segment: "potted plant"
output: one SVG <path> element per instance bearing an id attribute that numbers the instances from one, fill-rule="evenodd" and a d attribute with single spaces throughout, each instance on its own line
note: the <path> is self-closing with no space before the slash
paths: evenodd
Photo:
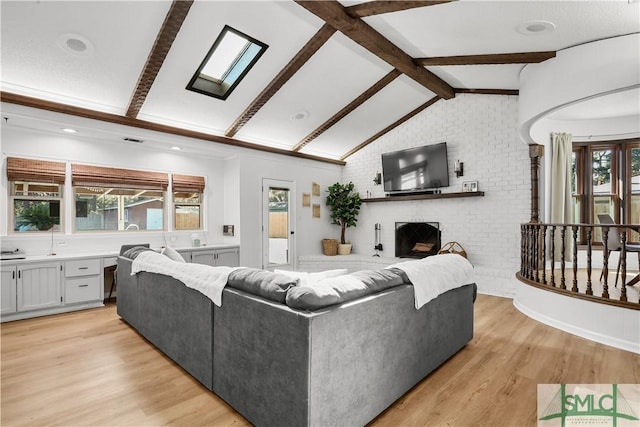
<path id="1" fill-rule="evenodd" d="M 362 202 L 359 193 L 354 192 L 354 184 L 350 182 L 347 184 L 336 183 L 328 187 L 328 195 L 326 199 L 326 205 L 331 209 L 331 218 L 332 224 L 341 225 L 341 231 L 340 244 L 338 247 L 338 254 L 348 254 L 351 250 L 351 244 L 345 240 L 345 236 L 346 228 L 351 227 L 355 227 L 357 222 L 357 218 Z"/>
<path id="2" fill-rule="evenodd" d="M 59 223 L 56 218 L 50 216 L 50 208 L 48 204 L 44 202 L 35 202 L 16 214 L 16 225 L 21 228 L 25 228 L 32 231 L 34 228 L 40 231 L 50 230 L 55 224 Z"/>

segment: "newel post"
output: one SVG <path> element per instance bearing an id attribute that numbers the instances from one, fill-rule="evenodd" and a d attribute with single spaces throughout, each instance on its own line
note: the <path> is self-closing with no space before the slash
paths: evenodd
<path id="1" fill-rule="evenodd" d="M 531 216 L 530 223 L 539 223 L 539 173 L 540 165 L 539 161 L 544 153 L 544 145 L 531 144 L 529 147 L 529 155 L 531 163 Z"/>

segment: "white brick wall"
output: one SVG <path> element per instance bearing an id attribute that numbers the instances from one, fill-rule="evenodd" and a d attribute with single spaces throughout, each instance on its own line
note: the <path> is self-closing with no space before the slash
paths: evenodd
<path id="1" fill-rule="evenodd" d="M 515 290 L 515 274 L 519 267 L 520 224 L 530 219 L 530 164 L 527 145 L 517 137 L 518 98 L 513 96 L 479 95 L 461 94 L 450 100 L 440 101 L 347 159 L 342 178 L 343 182 L 353 181 L 362 197 L 384 197 L 382 185 L 374 186 L 373 179 L 377 171 L 381 171 L 381 153 L 446 141 L 448 148 L 450 184 L 443 192 L 460 192 L 464 181 L 478 181 L 480 190 L 485 192 L 485 197 L 443 199 L 363 204 L 357 227 L 347 229 L 347 238 L 354 243 L 354 253 L 370 255 L 374 252 L 374 223 L 380 223 L 384 257 L 394 257 L 394 229 L 396 221 L 420 221 L 439 222 L 442 233 L 442 242 L 457 241 L 463 245 L 476 269 L 476 278 L 480 292 L 513 297 Z M 456 159 L 464 163 L 464 176 L 456 179 L 452 165 Z"/>

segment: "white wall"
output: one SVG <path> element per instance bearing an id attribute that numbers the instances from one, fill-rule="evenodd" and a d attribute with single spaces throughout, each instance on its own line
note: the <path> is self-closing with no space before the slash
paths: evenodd
<path id="1" fill-rule="evenodd" d="M 294 182 L 296 194 L 295 219 L 295 256 L 322 253 L 321 239 L 335 235 L 334 231 L 328 220 L 328 211 L 324 203 L 327 187 L 340 180 L 342 166 L 338 166 L 301 159 L 295 159 L 283 156 L 265 156 L 265 153 L 255 152 L 245 155 L 240 163 L 240 192 L 242 199 L 239 221 L 242 225 L 241 238 L 241 248 L 242 258 L 245 265 L 260 266 L 261 224 L 261 187 L 263 178 Z M 321 204 L 321 218 L 312 218 L 312 207 L 302 207 L 302 193 L 312 193 L 312 182 L 320 184 L 321 193 L 319 197 L 311 197 L 311 204 Z"/>
<path id="2" fill-rule="evenodd" d="M 594 102 L 594 107 L 611 111 L 590 112 L 584 116 L 583 127 L 576 129 L 576 123 L 571 123 L 570 117 L 563 117 L 569 121 L 568 126 L 581 135 L 607 136 L 607 139 L 630 138 L 639 135 L 637 101 L 637 90 L 640 85 L 640 34 L 631 34 L 601 40 L 576 46 L 559 51 L 555 58 L 539 63 L 526 65 L 520 75 L 520 106 L 518 123 L 520 137 L 528 143 L 548 144 L 550 131 L 566 131 L 560 120 L 547 121 L 552 114 L 560 112 L 565 108 L 585 102 Z M 621 99 L 631 100 L 629 107 L 620 108 L 614 104 Z M 615 102 L 598 104 L 598 98 L 603 99 L 611 95 Z M 609 120 L 602 120 L 595 126 L 588 121 L 600 117 Z M 616 98 L 629 91 L 628 97 Z M 632 116 L 631 119 L 621 119 L 620 116 Z"/>
<path id="3" fill-rule="evenodd" d="M 376 172 L 381 171 L 381 154 L 389 151 L 446 141 L 448 145 L 450 186 L 442 192 L 460 192 L 463 181 L 478 181 L 480 190 L 485 192 L 485 197 L 393 202 L 365 203 L 362 208 L 357 227 L 348 229 L 347 236 L 354 244 L 354 252 L 361 254 L 374 254 L 374 223 L 382 224 L 383 257 L 394 257 L 394 229 L 396 221 L 434 221 L 440 223 L 443 242 L 458 241 L 463 245 L 475 267 L 476 278 L 480 292 L 500 295 L 513 296 L 515 292 L 515 273 L 520 269 L 520 224 L 530 220 L 530 164 L 527 145 L 517 138 L 518 96 L 470 95 L 458 95 L 452 100 L 440 101 L 347 159 L 342 178 L 344 182 L 353 181 L 362 197 L 366 197 L 368 190 L 375 198 L 384 196 L 383 186 L 374 186 L 373 179 Z M 453 172 L 453 162 L 458 159 L 464 163 L 464 177 L 456 178 Z"/>
<path id="4" fill-rule="evenodd" d="M 297 189 L 297 200 L 302 201 L 301 192 L 311 192 L 311 181 L 318 182 L 324 188 L 340 179 L 342 166 L 228 146 L 220 147 L 220 155 L 212 154 L 211 148 L 219 144 L 186 138 L 169 136 L 178 145 L 189 145 L 191 153 L 178 152 L 156 147 L 148 143 L 138 145 L 115 140 L 103 140 L 30 129 L 3 123 L 1 136 L 2 168 L 0 174 L 1 194 L 8 195 L 6 172 L 6 156 L 13 156 L 72 162 L 79 162 L 104 166 L 189 174 L 206 176 L 204 232 L 199 233 L 203 242 L 210 244 L 228 243 L 241 244 L 241 265 L 260 267 L 261 229 L 261 179 L 268 178 L 294 181 Z M 122 244 L 148 242 L 153 246 L 168 244 L 176 247 L 189 246 L 191 232 L 138 232 L 72 233 L 71 225 L 73 202 L 71 182 L 67 182 L 65 189 L 65 217 L 67 226 L 63 234 L 56 233 L 52 238 L 50 234 L 13 234 L 8 231 L 6 202 L 0 205 L 0 233 L 3 248 L 16 247 L 25 250 L 28 255 L 45 255 L 50 253 L 52 246 L 55 253 L 73 253 L 117 251 Z M 331 227 L 325 219 L 311 219 L 311 208 L 303 208 L 298 202 L 296 221 L 298 252 L 306 254 L 321 254 L 321 238 L 328 233 Z M 235 224 L 235 237 L 223 237 L 222 224 Z M 312 203 L 320 203 L 317 197 Z"/>

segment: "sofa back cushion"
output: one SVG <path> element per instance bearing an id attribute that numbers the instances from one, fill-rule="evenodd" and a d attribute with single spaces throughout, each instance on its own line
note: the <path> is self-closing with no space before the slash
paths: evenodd
<path id="1" fill-rule="evenodd" d="M 283 274 L 287 276 L 299 279 L 298 286 L 309 286 L 316 282 L 327 278 L 340 276 L 348 274 L 348 269 L 336 269 L 328 270 L 317 272 L 306 272 L 286 270 L 281 270 L 275 269 L 273 273 Z"/>
<path id="2" fill-rule="evenodd" d="M 264 270 L 252 268 L 241 268 L 231 272 L 228 277 L 227 286 L 247 292 L 274 301 L 281 303 L 285 303 L 286 296 L 289 289 L 295 287 L 298 283 L 298 279 L 288 276 Z"/>
<path id="3" fill-rule="evenodd" d="M 121 249 L 121 256 L 134 260 L 140 253 L 147 251 L 155 251 L 152 249 L 150 249 L 148 244 L 144 245 L 131 245 L 127 247 L 123 246 Z"/>
<path id="4" fill-rule="evenodd" d="M 186 262 L 182 255 L 173 248 L 166 246 L 168 247 L 163 247 L 160 251 L 160 253 L 168 257 L 168 258 L 178 262 L 184 263 Z"/>
<path id="5" fill-rule="evenodd" d="M 387 269 L 385 270 L 364 270 L 346 275 L 323 279 L 305 286 L 297 286 L 290 289 L 286 295 L 286 304 L 292 308 L 309 311 L 317 310 L 325 307 L 350 301 L 365 296 L 373 294 L 392 287 L 404 284 L 404 278 L 396 272 Z"/>

